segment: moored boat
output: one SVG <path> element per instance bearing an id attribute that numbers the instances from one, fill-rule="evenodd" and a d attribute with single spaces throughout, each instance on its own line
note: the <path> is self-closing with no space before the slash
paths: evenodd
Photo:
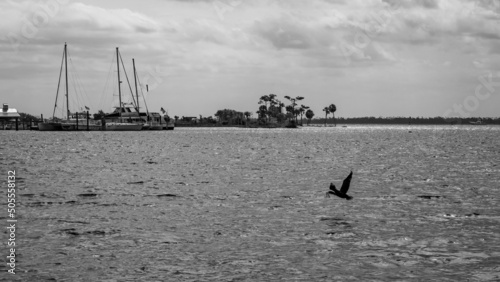
<path id="1" fill-rule="evenodd" d="M 38 125 L 38 130 L 41 131 L 62 131 L 62 129 L 61 122 L 52 122 L 48 121 L 50 122 L 39 122 Z"/>
<path id="2" fill-rule="evenodd" d="M 167 123 L 167 125 L 162 129 L 169 130 L 174 130 L 175 126 L 175 123 L 171 121 Z"/>
<path id="3" fill-rule="evenodd" d="M 115 108 L 114 112 L 104 117 L 105 121 L 104 127 L 106 131 L 138 131 L 142 130 L 144 122 L 140 117 L 139 111 L 134 112 L 130 108 L 125 106 L 125 103 L 122 103 L 121 89 L 120 70 L 120 58 L 119 49 L 117 46 L 116 49 L 117 69 L 118 83 L 119 106 Z"/>
<path id="4" fill-rule="evenodd" d="M 88 111 L 86 111 L 71 113 L 69 109 L 69 88 L 68 79 L 67 56 L 67 45 L 65 42 L 63 54 L 63 59 L 61 63 L 61 67 L 59 79 L 56 96 L 56 102 L 54 107 L 53 116 L 51 120 L 39 122 L 38 125 L 38 131 L 58 131 L 91 130 L 102 130 L 102 127 L 99 121 L 90 120 Z M 59 91 L 59 88 L 61 81 L 63 65 L 64 63 L 65 74 L 66 106 L 66 119 L 57 119 L 55 116 L 55 112 L 57 107 L 57 103 Z"/>
<path id="5" fill-rule="evenodd" d="M 138 131 L 143 129 L 144 119 L 141 118 L 140 113 L 133 111 L 131 107 L 127 106 L 120 107 L 115 107 L 115 111 L 112 113 L 104 116 L 104 121 L 105 119 L 104 126 L 105 130 L 112 131 Z"/>
<path id="6" fill-rule="evenodd" d="M 105 124 L 105 130 L 108 131 L 138 131 L 142 130 L 143 125 L 141 124 L 128 123 L 118 122 L 110 122 Z"/>

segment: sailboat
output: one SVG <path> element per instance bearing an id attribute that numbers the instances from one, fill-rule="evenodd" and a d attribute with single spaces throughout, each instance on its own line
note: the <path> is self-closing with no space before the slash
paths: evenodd
<path id="1" fill-rule="evenodd" d="M 139 112 L 139 96 L 137 82 L 138 77 L 135 65 L 135 61 L 136 60 L 132 59 L 134 73 L 135 91 L 137 103 L 137 111 L 139 115 L 145 117 L 146 121 L 143 126 L 142 130 L 159 130 L 168 129 L 173 130 L 174 128 L 173 122 L 170 121 L 170 119 L 166 113 L 162 107 L 161 109 L 163 115 L 159 113 L 155 112 L 149 112 L 147 104 L 144 98 L 144 104 L 147 112 Z M 146 89 L 148 89 L 147 86 L 146 84 Z M 142 94 L 142 87 L 141 92 Z"/>
<path id="2" fill-rule="evenodd" d="M 122 102 L 121 90 L 120 69 L 120 60 L 119 49 L 117 46 L 116 49 L 117 67 L 118 81 L 119 106 L 115 107 L 115 111 L 113 113 L 109 114 L 104 117 L 104 126 L 105 130 L 110 131 L 140 131 L 143 127 L 144 120 L 140 117 L 140 113 L 127 104 Z"/>
<path id="3" fill-rule="evenodd" d="M 77 112 L 71 113 L 69 106 L 69 88 L 68 79 L 67 56 L 67 45 L 65 42 L 63 56 L 63 60 L 61 63 L 61 67 L 56 97 L 56 102 L 54 106 L 53 116 L 51 121 L 43 122 L 38 123 L 38 129 L 41 131 L 61 131 L 65 130 L 69 131 L 78 130 L 101 130 L 102 126 L 99 121 L 90 120 L 88 111 Z M 57 103 L 59 92 L 59 86 L 60 86 L 63 63 L 64 63 L 65 74 L 66 106 L 66 120 L 58 120 L 55 116 L 55 112 L 57 107 Z"/>

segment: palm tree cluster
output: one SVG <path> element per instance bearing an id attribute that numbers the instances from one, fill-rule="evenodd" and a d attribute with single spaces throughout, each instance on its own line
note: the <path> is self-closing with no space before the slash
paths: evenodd
<path id="1" fill-rule="evenodd" d="M 260 104 L 259 108 L 257 112 L 259 121 L 261 123 L 269 123 L 273 117 L 279 123 L 283 123 L 288 119 L 292 123 L 297 123 L 298 115 L 302 116 L 301 117 L 301 121 L 302 123 L 302 118 L 306 111 L 310 111 L 308 116 L 314 116 L 314 113 L 310 110 L 308 106 L 302 105 L 298 107 L 296 102 L 304 99 L 304 97 L 299 96 L 292 98 L 289 96 L 285 96 L 283 97 L 291 102 L 287 107 L 286 105 L 278 99 L 276 94 L 268 94 L 260 97 L 258 104 Z M 286 114 L 282 112 L 285 107 Z"/>
<path id="2" fill-rule="evenodd" d="M 300 96 L 294 97 L 296 98 L 292 98 L 289 96 L 283 96 L 287 99 L 292 103 L 290 105 L 286 107 L 286 109 L 288 113 L 289 119 L 294 118 L 296 123 L 298 122 L 297 118 L 300 113 L 301 119 L 301 124 L 303 115 L 309 107 L 304 105 L 299 106 L 301 107 L 296 108 L 297 104 L 296 101 L 299 101 L 304 99 L 304 97 Z"/>
<path id="3" fill-rule="evenodd" d="M 258 104 L 260 104 L 259 109 L 257 112 L 260 123 L 266 123 L 270 122 L 271 118 L 276 118 L 277 122 L 281 123 L 288 119 L 293 124 L 298 124 L 298 118 L 299 114 L 302 123 L 304 113 L 308 121 L 308 125 L 315 114 L 309 107 L 302 104 L 299 107 L 297 102 L 305 98 L 301 96 L 294 97 L 286 96 L 283 97 L 291 102 L 286 106 L 278 99 L 276 94 L 268 94 L 260 97 Z M 326 120 L 329 114 L 333 115 L 334 122 L 336 127 L 335 115 L 336 109 L 335 104 L 331 104 L 324 108 L 325 114 L 325 127 L 326 125 Z M 281 113 L 284 106 L 286 114 Z"/>
<path id="4" fill-rule="evenodd" d="M 284 103 L 277 99 L 277 94 L 270 94 L 261 96 L 258 103 L 262 106 L 260 106 L 257 112 L 259 121 L 262 123 L 266 123 L 270 122 L 271 118 L 276 118 L 278 122 L 282 122 L 285 117 L 282 111 L 283 106 L 284 108 Z"/>
<path id="5" fill-rule="evenodd" d="M 336 110 L 336 106 L 334 104 L 330 104 L 330 105 L 324 108 L 323 111 L 325 111 L 325 125 L 326 127 L 326 123 L 328 114 L 332 113 L 334 121 L 335 127 L 336 125 L 335 116 L 334 114 Z"/>

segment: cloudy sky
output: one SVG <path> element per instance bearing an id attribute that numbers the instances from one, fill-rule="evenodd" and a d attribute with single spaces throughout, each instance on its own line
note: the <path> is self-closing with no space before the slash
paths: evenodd
<path id="1" fill-rule="evenodd" d="M 143 85 L 149 111 L 159 111 L 162 106 L 173 116 L 209 116 L 224 108 L 257 112 L 259 97 L 272 93 L 285 102 L 284 96 L 304 96 L 303 104 L 311 107 L 318 117 L 323 115 L 322 108 L 332 103 L 337 105 L 337 116 L 349 117 L 370 116 L 469 116 L 500 117 L 500 1 L 422 0 L 204 0 L 54 0 L 20 1 L 0 1 L 0 57 L 1 103 L 8 103 L 20 111 L 50 117 L 54 107 L 64 44 L 68 44 L 70 109 L 87 106 L 94 112 L 101 109 L 108 113 L 116 102 L 117 89 L 115 48 L 118 46 L 133 88 L 132 58 L 135 58 L 139 81 Z M 123 96 L 130 97 L 130 91 L 122 74 Z M 58 105 L 63 105 L 61 90 Z M 150 91 L 145 93 L 146 83 Z"/>

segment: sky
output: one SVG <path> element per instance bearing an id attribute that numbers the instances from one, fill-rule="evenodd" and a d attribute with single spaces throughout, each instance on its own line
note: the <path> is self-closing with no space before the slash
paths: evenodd
<path id="1" fill-rule="evenodd" d="M 221 109 L 256 112 L 262 95 L 275 94 L 282 102 L 289 103 L 283 96 L 303 96 L 302 104 L 311 108 L 317 117 L 324 116 L 323 108 L 331 104 L 337 107 L 336 117 L 392 117 L 401 116 L 424 117 L 446 116 L 453 117 L 500 117 L 500 0 L 309 0 L 105 0 L 56 0 L 18 1 L 0 1 L 0 103 L 6 103 L 22 112 L 50 117 L 54 111 L 64 45 L 68 47 L 69 98 L 71 112 L 88 106 L 91 112 L 111 112 L 118 103 L 116 52 L 118 46 L 131 87 L 129 88 L 121 65 L 121 87 L 123 99 L 129 102 L 134 86 L 132 60 L 135 59 L 139 87 L 149 110 L 159 112 L 162 107 L 172 116 L 212 116 Z M 65 85 L 63 72 L 55 115 L 61 117 L 64 113 Z"/>

